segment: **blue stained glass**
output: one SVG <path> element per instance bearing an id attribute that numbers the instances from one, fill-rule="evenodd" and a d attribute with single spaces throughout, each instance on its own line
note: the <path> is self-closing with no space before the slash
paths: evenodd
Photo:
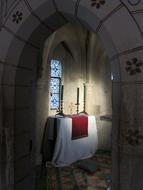
<path id="1" fill-rule="evenodd" d="M 57 109 L 59 108 L 60 94 L 60 88 L 61 72 L 62 72 L 61 69 L 61 62 L 57 60 L 51 60 L 51 74 L 50 89 L 50 96 L 51 94 L 50 103 L 50 108 L 53 109 Z"/>
<path id="2" fill-rule="evenodd" d="M 55 109 L 59 108 L 59 94 L 53 94 L 52 93 L 51 98 L 50 104 L 52 105 L 50 105 L 51 109 Z"/>
<path id="3" fill-rule="evenodd" d="M 60 61 L 56 60 L 51 60 L 51 77 L 61 77 L 61 65 Z"/>
<path id="4" fill-rule="evenodd" d="M 59 88 L 60 82 L 59 78 L 51 78 L 50 91 L 52 93 L 59 93 Z"/>

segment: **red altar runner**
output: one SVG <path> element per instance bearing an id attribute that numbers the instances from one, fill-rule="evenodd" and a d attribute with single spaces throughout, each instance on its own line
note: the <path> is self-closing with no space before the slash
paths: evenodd
<path id="1" fill-rule="evenodd" d="M 71 116 L 72 120 L 72 140 L 79 139 L 79 138 L 88 137 L 88 117 L 86 116 L 81 116 L 77 115 L 75 116 Z"/>

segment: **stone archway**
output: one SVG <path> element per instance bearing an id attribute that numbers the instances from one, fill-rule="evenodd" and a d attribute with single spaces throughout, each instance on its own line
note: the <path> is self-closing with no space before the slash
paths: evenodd
<path id="1" fill-rule="evenodd" d="M 133 175 L 134 170 L 131 169 L 131 165 L 135 166 L 136 162 L 140 162 L 143 157 L 142 144 L 142 124 L 143 103 L 142 73 L 143 69 L 142 62 L 143 57 L 142 53 L 143 49 L 142 28 L 141 19 L 143 12 L 143 3 L 139 0 L 134 1 L 132 0 L 97 1 L 77 0 L 47 0 L 37 1 L 28 0 L 6 1 L 0 0 L 1 9 L 0 26 L 1 27 L 0 36 L 0 74 L 1 72 L 0 98 L 1 102 L 0 107 L 3 116 L 0 117 L 1 145 L 1 162 L 2 180 L 1 184 L 2 189 L 17 189 L 34 188 L 31 182 L 31 187 L 29 185 L 29 181 L 32 181 L 33 173 L 29 173 L 29 165 L 24 163 L 33 163 L 34 151 L 32 148 L 32 142 L 34 142 L 34 137 L 32 131 L 34 130 L 33 105 L 34 101 L 31 102 L 29 96 L 34 100 L 37 61 L 37 57 L 40 53 L 40 47 L 48 36 L 59 27 L 71 20 L 78 22 L 84 25 L 89 29 L 97 33 L 100 37 L 106 50 L 111 62 L 111 69 L 114 77 L 113 86 L 113 129 L 112 133 L 113 163 L 113 189 L 129 190 Z M 13 162 L 18 171 L 23 171 L 23 173 L 15 173 L 15 177 L 13 177 Z M 25 165 L 27 168 L 22 170 Z"/>

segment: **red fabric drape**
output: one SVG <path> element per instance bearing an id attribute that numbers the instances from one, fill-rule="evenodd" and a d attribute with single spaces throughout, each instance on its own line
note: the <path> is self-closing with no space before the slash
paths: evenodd
<path id="1" fill-rule="evenodd" d="M 80 138 L 87 137 L 88 135 L 88 117 L 86 116 L 71 116 L 72 120 L 72 140 Z"/>

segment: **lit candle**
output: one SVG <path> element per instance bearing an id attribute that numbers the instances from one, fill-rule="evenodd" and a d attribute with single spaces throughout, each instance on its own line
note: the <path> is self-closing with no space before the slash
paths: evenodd
<path id="1" fill-rule="evenodd" d="M 79 104 L 79 88 L 77 88 L 77 104 Z"/>
<path id="2" fill-rule="evenodd" d="M 62 85 L 61 88 L 61 101 L 63 101 L 63 95 L 64 89 L 64 85 Z"/>

